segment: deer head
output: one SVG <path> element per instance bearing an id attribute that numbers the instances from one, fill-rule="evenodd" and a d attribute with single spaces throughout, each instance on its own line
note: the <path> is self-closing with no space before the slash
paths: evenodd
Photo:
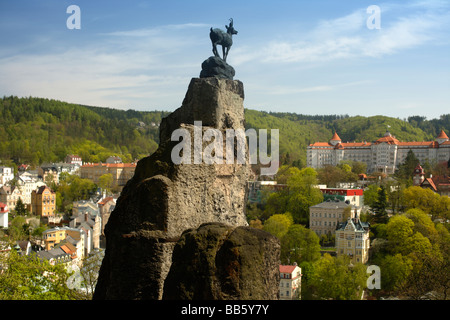
<path id="1" fill-rule="evenodd" d="M 233 20 L 234 19 L 230 18 L 230 22 L 229 26 L 226 26 L 225 24 L 226 30 L 227 28 L 227 33 L 233 35 L 238 33 L 239 32 L 235 30 L 233 26 Z"/>

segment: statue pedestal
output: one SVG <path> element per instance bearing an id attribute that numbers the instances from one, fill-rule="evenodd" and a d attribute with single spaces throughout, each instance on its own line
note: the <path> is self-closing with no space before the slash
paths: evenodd
<path id="1" fill-rule="evenodd" d="M 233 67 L 225 62 L 220 57 L 212 56 L 205 60 L 202 64 L 202 70 L 200 74 L 200 78 L 216 77 L 222 79 L 228 79 L 232 80 L 235 75 L 235 71 Z"/>

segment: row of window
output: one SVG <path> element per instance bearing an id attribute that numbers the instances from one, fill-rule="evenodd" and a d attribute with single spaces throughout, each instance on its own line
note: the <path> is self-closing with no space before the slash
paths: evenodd
<path id="1" fill-rule="evenodd" d="M 327 214 L 328 216 L 328 218 L 336 218 L 336 213 L 329 213 L 323 212 L 323 218 L 327 218 Z M 311 212 L 311 218 L 315 218 L 314 217 L 318 218 L 322 218 L 322 212 Z M 338 216 L 338 218 L 342 218 L 342 213 L 339 213 Z"/>
<path id="2" fill-rule="evenodd" d="M 324 227 L 325 226 L 336 226 L 336 221 L 320 221 L 311 220 L 310 224 L 312 225 L 310 226 L 322 226 L 322 222 L 323 222 Z"/>

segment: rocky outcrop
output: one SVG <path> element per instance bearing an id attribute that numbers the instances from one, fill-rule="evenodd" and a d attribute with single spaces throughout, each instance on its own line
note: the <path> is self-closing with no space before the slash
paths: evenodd
<path id="1" fill-rule="evenodd" d="M 232 80 L 235 75 L 235 71 L 233 67 L 221 59 L 220 57 L 212 56 L 205 60 L 202 64 L 202 70 L 200 74 L 200 78 L 204 78 L 213 77 L 224 79 L 228 79 Z"/>
<path id="2" fill-rule="evenodd" d="M 190 300 L 277 300 L 279 295 L 279 274 L 278 270 L 280 249 L 279 239 L 266 232 L 249 227 L 234 227 L 219 223 L 207 223 L 198 228 L 185 231 L 176 245 L 173 254 L 172 265 L 165 282 L 163 299 Z"/>
<path id="3" fill-rule="evenodd" d="M 208 222 L 218 222 L 233 226 L 246 226 L 245 208 L 246 198 L 246 186 L 250 170 L 248 163 L 216 164 L 201 163 L 197 164 L 174 164 L 171 152 L 180 141 L 171 141 L 171 136 L 174 130 L 182 128 L 192 136 L 200 129 L 194 126 L 195 121 L 202 121 L 200 131 L 205 132 L 210 127 L 221 131 L 225 140 L 227 129 L 244 129 L 243 84 L 239 81 L 212 78 L 195 78 L 191 81 L 182 106 L 162 121 L 160 129 L 160 146 L 154 154 L 139 161 L 136 168 L 134 177 L 126 184 L 120 196 L 105 228 L 106 244 L 105 256 L 100 271 L 94 299 L 162 299 L 164 281 L 170 269 L 173 249 L 183 231 L 194 228 Z M 193 142 L 189 151 L 193 160 L 195 152 Z M 203 146 L 209 143 L 203 141 Z"/>

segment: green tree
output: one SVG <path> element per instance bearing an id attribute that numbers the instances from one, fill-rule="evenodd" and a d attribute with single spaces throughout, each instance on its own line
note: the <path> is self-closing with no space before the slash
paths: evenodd
<path id="1" fill-rule="evenodd" d="M 332 257 L 328 254 L 326 254 L 314 264 L 314 270 L 309 281 L 309 286 L 314 292 L 313 296 L 317 299 L 350 300 L 360 300 L 361 298 L 362 292 L 366 286 L 368 275 L 366 272 L 366 268 L 361 262 L 351 267 L 349 258 L 345 256 L 340 256 L 336 258 Z"/>
<path id="2" fill-rule="evenodd" d="M 25 205 L 22 200 L 20 196 L 16 203 L 15 208 L 16 213 L 19 215 L 25 216 L 28 215 L 28 212 Z"/>
<path id="3" fill-rule="evenodd" d="M 110 173 L 106 174 L 103 174 L 103 175 L 99 177 L 99 182 L 98 186 L 104 190 L 108 192 L 110 192 L 113 184 L 113 175 Z"/>
<path id="4" fill-rule="evenodd" d="M 375 212 L 375 221 L 378 223 L 386 223 L 388 218 L 386 209 L 387 207 L 387 195 L 386 190 L 383 185 L 378 189 L 378 194 L 377 199 L 374 205 L 373 209 Z"/>
<path id="5" fill-rule="evenodd" d="M 394 216 L 390 218 L 386 226 L 386 231 L 387 237 L 391 251 L 395 253 L 401 252 L 405 246 L 407 239 L 413 235 L 414 231 L 414 222 L 410 219 L 402 215 Z"/>
<path id="6" fill-rule="evenodd" d="M 282 263 L 287 264 L 296 262 L 299 264 L 304 261 L 313 262 L 320 258 L 320 240 L 314 231 L 312 231 L 299 224 L 292 224 L 284 235 L 281 240 L 281 259 Z"/>
<path id="7" fill-rule="evenodd" d="M 387 255 L 379 262 L 380 269 L 382 270 L 381 283 L 381 288 L 383 291 L 394 292 L 398 292 L 405 284 L 409 276 L 412 271 L 413 267 L 411 259 L 398 253 L 394 255 Z"/>
<path id="8" fill-rule="evenodd" d="M 288 213 L 284 214 L 276 214 L 271 216 L 264 224 L 263 230 L 264 230 L 270 233 L 280 239 L 286 234 L 289 228 L 293 223 L 293 221 L 292 216 Z"/>
<path id="9" fill-rule="evenodd" d="M 405 183 L 409 186 L 412 185 L 412 180 L 415 167 L 419 164 L 419 160 L 418 159 L 415 155 L 413 151 L 409 150 L 405 159 L 404 162 L 399 165 L 396 172 L 395 173 L 395 177 L 399 180 L 403 181 Z"/>
<path id="10" fill-rule="evenodd" d="M 378 193 L 379 187 L 375 184 L 370 184 L 364 191 L 364 204 L 372 208 L 374 208 L 376 203 L 378 199 Z"/>
<path id="11" fill-rule="evenodd" d="M 33 255 L 29 256 L 22 256 L 12 250 L 8 256 L 2 256 L 3 271 L 0 275 L 0 300 L 67 300 L 78 299 L 79 295 L 75 291 L 71 290 L 67 287 L 67 280 L 70 275 L 62 264 L 51 265 L 47 260 L 42 260 Z"/>

